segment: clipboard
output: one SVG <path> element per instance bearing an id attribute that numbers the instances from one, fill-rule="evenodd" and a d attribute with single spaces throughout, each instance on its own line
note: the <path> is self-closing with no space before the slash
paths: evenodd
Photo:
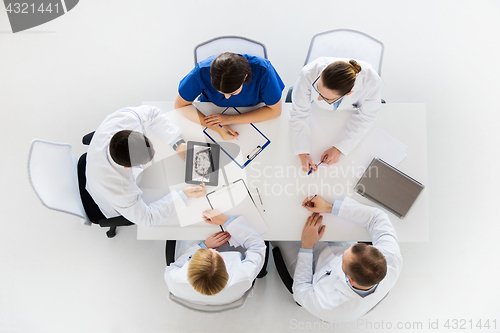
<path id="1" fill-rule="evenodd" d="M 231 184 L 223 187 L 215 191 L 208 193 L 206 197 L 212 209 L 216 209 L 228 217 L 233 216 L 244 216 L 250 224 L 252 224 L 258 233 L 262 234 L 266 232 L 268 228 L 261 215 L 245 183 L 241 178 Z M 232 246 L 236 246 L 233 240 Z"/>
<path id="2" fill-rule="evenodd" d="M 239 124 L 231 125 L 231 129 L 232 129 L 240 134 L 237 139 L 227 140 L 223 140 L 219 134 L 215 131 L 206 127 L 203 131 L 214 143 L 219 144 L 222 150 L 229 157 L 242 169 L 244 168 L 272 142 L 259 130 L 251 123 L 249 124 Z M 225 142 L 238 145 L 240 149 L 237 156 L 231 156 L 236 154 L 230 154 L 229 149 L 224 147 Z M 227 107 L 221 114 L 242 114 L 235 107 Z"/>

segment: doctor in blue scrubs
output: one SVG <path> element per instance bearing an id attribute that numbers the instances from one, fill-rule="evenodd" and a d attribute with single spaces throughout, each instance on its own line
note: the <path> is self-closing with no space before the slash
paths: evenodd
<path id="1" fill-rule="evenodd" d="M 179 93 L 175 101 L 174 107 L 187 118 L 194 122 L 198 122 L 215 130 L 225 139 L 231 139 L 239 135 L 227 126 L 234 124 L 253 123 L 260 122 L 278 117 L 281 113 L 281 97 L 284 84 L 271 63 L 266 59 L 250 54 L 238 54 L 226 52 L 216 56 L 212 56 L 198 63 L 192 71 L 182 79 L 179 85 Z M 265 105 L 257 109 L 236 115 L 213 114 L 207 117 L 198 110 L 194 111 L 193 107 L 187 108 L 199 95 L 200 102 L 211 102 L 218 106 L 225 107 L 249 107 L 264 103 Z"/>

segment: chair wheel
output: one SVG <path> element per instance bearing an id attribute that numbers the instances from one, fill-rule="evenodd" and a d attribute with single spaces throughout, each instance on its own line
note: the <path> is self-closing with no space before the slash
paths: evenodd
<path id="1" fill-rule="evenodd" d="M 258 276 L 256 277 L 260 279 L 261 278 L 265 277 L 267 274 L 268 273 L 266 269 L 264 272 L 260 272 Z"/>
<path id="2" fill-rule="evenodd" d="M 112 238 L 116 236 L 116 227 L 111 227 L 106 233 L 106 234 L 108 238 Z"/>

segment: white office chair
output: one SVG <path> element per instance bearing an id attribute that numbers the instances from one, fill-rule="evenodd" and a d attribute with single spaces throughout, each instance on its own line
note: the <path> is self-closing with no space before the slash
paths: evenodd
<path id="1" fill-rule="evenodd" d="M 337 29 L 320 33 L 313 36 L 304 65 L 309 63 L 322 56 L 346 58 L 361 60 L 369 63 L 377 72 L 380 77 L 384 48 L 383 43 L 372 37 L 362 32 L 348 29 Z M 291 96 L 293 87 L 290 87 L 285 102 L 291 103 Z"/>
<path id="2" fill-rule="evenodd" d="M 71 152 L 72 146 L 68 144 L 57 143 L 40 140 L 33 140 L 31 144 L 28 160 L 28 174 L 31 185 L 37 195 L 41 201 L 47 208 L 66 213 L 76 216 L 82 219 L 84 224 L 91 225 L 85 212 L 80 196 L 78 183 L 77 166 L 78 160 Z"/>
<path id="3" fill-rule="evenodd" d="M 182 299 L 175 296 L 171 293 L 169 293 L 169 299 L 172 301 L 189 309 L 201 312 L 212 313 L 217 312 L 221 312 L 242 307 L 245 305 L 247 297 L 253 287 L 253 285 L 241 298 L 229 304 L 217 305 L 202 305 L 190 302 Z"/>
<path id="4" fill-rule="evenodd" d="M 194 54 L 195 64 L 213 55 L 217 55 L 224 52 L 241 53 L 239 54 L 246 53 L 256 55 L 261 57 L 267 59 L 267 51 L 265 46 L 261 43 L 244 37 L 236 36 L 221 36 L 207 41 L 196 46 L 194 50 Z"/>
<path id="5" fill-rule="evenodd" d="M 43 204 L 50 209 L 74 215 L 80 217 L 84 225 L 98 224 L 102 227 L 109 227 L 107 234 L 108 238 L 113 238 L 116 234 L 116 227 L 132 225 L 134 224 L 121 216 L 107 219 L 102 213 L 99 208 L 85 188 L 86 182 L 85 172 L 86 162 L 86 152 L 78 160 L 71 152 L 72 145 L 39 140 L 33 140 L 31 146 L 28 159 L 28 176 L 33 189 Z M 94 135 L 94 131 L 85 136 L 82 141 L 87 146 Z"/>
<path id="6" fill-rule="evenodd" d="M 350 58 L 364 61 L 369 63 L 377 72 L 380 77 L 384 47 L 383 43 L 372 37 L 362 32 L 348 29 L 337 29 L 316 34 L 312 38 L 307 56 L 304 65 L 309 63 L 320 57 L 325 56 L 345 58 Z"/>

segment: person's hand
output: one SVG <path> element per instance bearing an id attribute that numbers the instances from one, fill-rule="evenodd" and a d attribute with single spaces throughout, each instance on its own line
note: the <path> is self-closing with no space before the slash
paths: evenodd
<path id="1" fill-rule="evenodd" d="M 213 249 L 221 246 L 227 243 L 231 236 L 227 231 L 225 232 L 220 231 L 210 236 L 204 241 L 205 246 L 207 246 L 207 248 L 211 248 Z"/>
<path id="2" fill-rule="evenodd" d="M 239 136 L 239 133 L 234 131 L 227 126 L 223 126 L 223 128 L 219 128 L 220 130 L 218 131 L 223 140 L 230 140 L 234 139 Z"/>
<path id="3" fill-rule="evenodd" d="M 203 217 L 204 221 L 210 224 L 221 225 L 222 225 L 229 219 L 219 211 L 215 209 L 213 210 L 205 210 L 203 213 Z"/>
<path id="4" fill-rule="evenodd" d="M 212 126 L 219 125 L 230 125 L 234 123 L 231 121 L 233 116 L 231 115 L 227 115 L 216 113 L 218 114 L 213 114 L 205 117 L 204 120 L 207 125 L 211 127 Z"/>
<path id="5" fill-rule="evenodd" d="M 303 206 L 308 202 L 310 203 L 309 204 L 304 207 L 309 211 L 319 213 L 328 213 L 332 212 L 333 204 L 329 203 L 321 197 L 319 196 L 313 197 L 315 198 L 311 200 L 312 197 L 313 196 L 309 196 L 302 202 L 302 206 Z M 310 200 L 312 201 L 310 202 L 308 201 Z"/>
<path id="6" fill-rule="evenodd" d="M 302 166 L 302 170 L 305 172 L 309 172 L 310 169 L 314 170 L 313 171 L 313 172 L 317 170 L 317 166 L 313 161 L 309 154 L 299 154 L 299 156 L 301 160 Z"/>
<path id="7" fill-rule="evenodd" d="M 186 160 L 186 150 L 187 144 L 185 143 L 181 143 L 176 149 L 177 154 L 184 160 Z"/>
<path id="8" fill-rule="evenodd" d="M 320 240 L 325 230 L 325 226 L 321 224 L 323 217 L 317 213 L 313 213 L 307 220 L 303 229 L 301 239 L 301 243 L 302 241 L 301 247 L 305 249 L 313 249 L 314 245 Z"/>
<path id="9" fill-rule="evenodd" d="M 194 186 L 186 187 L 183 191 L 188 198 L 199 198 L 205 196 L 206 196 L 206 188 L 204 183 L 202 183 L 202 184 L 198 186 Z"/>
<path id="10" fill-rule="evenodd" d="M 331 147 L 331 148 L 325 151 L 322 155 L 321 160 L 328 165 L 330 165 L 338 162 L 340 157 L 341 152 L 335 147 Z"/>

